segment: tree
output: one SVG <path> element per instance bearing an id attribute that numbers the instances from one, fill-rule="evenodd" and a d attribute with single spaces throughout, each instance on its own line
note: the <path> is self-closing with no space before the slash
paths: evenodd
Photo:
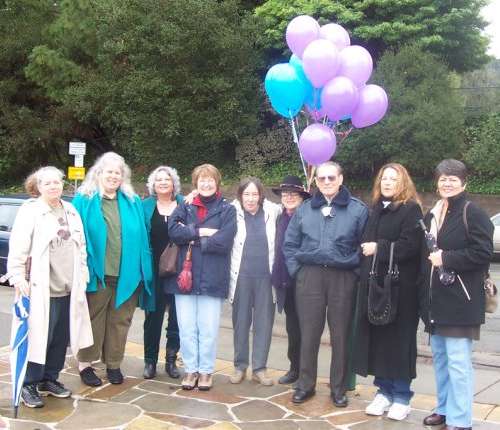
<path id="1" fill-rule="evenodd" d="M 256 9 L 256 14 L 263 19 L 265 27 L 266 46 L 283 54 L 287 53 L 284 37 L 286 26 L 293 17 L 303 14 L 313 15 L 322 24 L 329 22 L 337 22 L 348 29 L 355 42 L 366 46 L 375 58 L 379 58 L 386 49 L 396 50 L 407 43 L 413 43 L 424 50 L 438 55 L 453 69 L 460 72 L 472 70 L 480 67 L 488 61 L 486 51 L 488 40 L 482 33 L 486 24 L 480 15 L 481 8 L 486 4 L 487 0 L 361 0 L 267 0 L 264 4 Z"/>
<path id="2" fill-rule="evenodd" d="M 355 130 L 340 147 L 337 157 L 346 167 L 350 174 L 355 174 L 365 178 L 371 178 L 382 165 L 390 161 L 402 162 L 414 175 L 422 177 L 429 176 L 437 163 L 443 158 L 460 157 L 463 151 L 462 131 L 464 118 L 462 99 L 457 91 L 452 91 L 452 78 L 446 66 L 431 54 L 423 52 L 415 46 L 406 46 L 397 53 L 389 51 L 382 56 L 374 75 L 373 81 L 385 88 L 388 94 L 390 106 L 385 118 L 378 124 L 364 129 Z"/>
<path id="3" fill-rule="evenodd" d="M 26 176 L 33 167 L 59 160 L 64 156 L 57 148 L 57 143 L 63 139 L 70 121 L 63 120 L 63 114 L 44 95 L 35 84 L 25 79 L 24 68 L 28 62 L 28 56 L 32 48 L 42 41 L 46 40 L 46 32 L 56 13 L 56 8 L 53 1 L 24 0 L 0 1 L 0 155 L 0 178 L 3 184 L 11 183 L 17 178 Z"/>
<path id="4" fill-rule="evenodd" d="M 465 155 L 465 161 L 471 166 L 473 171 L 484 178 L 500 178 L 498 165 L 500 158 L 500 113 L 493 113 L 478 121 L 476 125 L 468 127 L 466 135 L 468 140 L 469 148 Z"/>
<path id="5" fill-rule="evenodd" d="M 260 66 L 260 53 L 254 43 L 259 37 L 259 29 L 251 15 L 241 10 L 236 0 L 62 0 L 60 14 L 50 28 L 51 42 L 34 48 L 25 74 L 45 90 L 46 95 L 72 113 L 87 128 L 103 132 L 95 141 L 107 141 L 110 147 L 123 153 L 130 161 L 150 165 L 165 162 L 189 169 L 196 163 L 203 161 L 220 162 L 233 154 L 237 138 L 256 126 L 256 114 L 260 102 L 259 83 L 256 68 Z"/>

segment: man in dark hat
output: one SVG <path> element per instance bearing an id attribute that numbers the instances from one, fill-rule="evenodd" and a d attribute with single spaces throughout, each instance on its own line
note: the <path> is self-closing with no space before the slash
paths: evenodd
<path id="1" fill-rule="evenodd" d="M 368 210 L 365 204 L 352 196 L 343 183 L 342 167 L 338 164 L 333 162 L 322 163 L 317 169 L 315 179 L 319 190 L 297 209 L 286 231 L 283 250 L 290 275 L 296 279 L 296 303 L 301 335 L 301 347 L 299 376 L 292 399 L 293 403 L 301 403 L 314 395 L 317 375 L 317 361 L 321 337 L 327 316 L 332 342 L 332 357 L 330 369 L 330 379 L 331 395 L 334 405 L 338 407 L 346 407 L 348 403 L 346 395 L 348 380 L 348 343 L 354 311 L 357 276 L 355 272 L 359 265 L 361 257 L 360 248 L 361 238 L 368 215 Z"/>
<path id="2" fill-rule="evenodd" d="M 281 201 L 284 209 L 277 222 L 275 246 L 275 258 L 272 271 L 272 283 L 276 289 L 277 297 L 277 303 L 278 313 L 285 309 L 286 321 L 286 329 L 288 336 L 288 357 L 290 361 L 290 370 L 278 379 L 279 384 L 290 384 L 295 382 L 299 378 L 300 360 L 300 333 L 299 322 L 295 302 L 295 282 L 289 275 L 282 249 L 285 233 L 291 218 L 297 208 L 302 204 L 303 200 L 310 198 L 310 194 L 306 192 L 300 179 L 296 176 L 286 176 L 278 188 L 273 188 L 273 192 L 281 197 Z"/>

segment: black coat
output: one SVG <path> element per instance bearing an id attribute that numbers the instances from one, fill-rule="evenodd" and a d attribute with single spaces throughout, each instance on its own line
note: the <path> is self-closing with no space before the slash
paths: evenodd
<path id="1" fill-rule="evenodd" d="M 415 202 L 411 201 L 405 204 L 397 205 L 392 203 L 385 209 L 381 202 L 375 205 L 371 213 L 364 233 L 363 242 L 377 242 L 378 262 L 378 271 L 380 275 L 387 273 L 389 260 L 390 243 L 395 241 L 394 252 L 394 261 L 398 266 L 400 274 L 399 282 L 398 308 L 395 322 L 382 326 L 372 325 L 368 320 L 367 312 L 368 280 L 372 262 L 372 256 L 364 257 L 361 265 L 360 286 L 358 292 L 356 328 L 353 356 L 354 372 L 364 376 L 368 374 L 388 378 L 415 378 L 417 349 L 416 344 L 416 334 L 418 323 L 418 303 L 417 280 L 420 263 L 421 230 L 417 227 L 417 223 L 423 216 L 420 206 Z"/>
<path id="2" fill-rule="evenodd" d="M 439 280 L 438 274 L 434 270 L 431 283 L 431 264 L 427 258 L 429 252 L 424 244 L 422 251 L 425 258 L 422 258 L 422 278 L 420 283 L 421 315 L 429 331 L 429 323 L 454 326 L 475 325 L 484 324 L 485 316 L 484 277 L 493 254 L 493 244 L 492 240 L 494 227 L 486 213 L 473 203 L 469 204 L 466 211 L 468 228 L 468 235 L 463 218 L 464 206 L 467 200 L 465 192 L 453 197 L 448 199 L 448 210 L 437 236 L 437 245 L 442 251 L 443 267 L 448 270 L 453 270 L 458 274 L 455 283 L 450 286 L 444 286 Z M 425 223 L 430 230 L 431 220 L 434 216 L 430 211 L 425 218 Z M 470 296 L 469 301 L 458 278 L 459 276 Z"/>

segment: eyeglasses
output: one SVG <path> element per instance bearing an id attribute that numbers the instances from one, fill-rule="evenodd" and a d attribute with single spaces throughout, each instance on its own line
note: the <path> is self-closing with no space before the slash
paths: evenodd
<path id="1" fill-rule="evenodd" d="M 300 194 L 298 192 L 288 191 L 282 191 L 281 194 L 282 197 L 289 198 L 295 198 L 299 197 Z"/>
<path id="2" fill-rule="evenodd" d="M 337 177 L 338 176 L 332 175 L 329 175 L 325 176 L 318 176 L 317 175 L 316 180 L 321 183 L 325 183 L 328 178 L 329 183 L 330 182 L 332 182 L 336 181 Z"/>

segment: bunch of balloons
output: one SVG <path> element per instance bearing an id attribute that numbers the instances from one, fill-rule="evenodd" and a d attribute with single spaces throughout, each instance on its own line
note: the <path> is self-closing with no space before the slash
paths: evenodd
<path id="1" fill-rule="evenodd" d="M 367 83 L 373 69 L 373 62 L 370 53 L 363 47 L 350 44 L 349 33 L 341 26 L 332 22 L 321 27 L 313 17 L 303 15 L 294 18 L 287 26 L 286 41 L 293 54 L 288 63 L 277 64 L 270 68 L 265 79 L 265 89 L 273 107 L 280 115 L 289 119 L 293 126 L 293 120 L 304 108 L 315 122 L 304 129 L 298 142 L 301 155 L 309 164 L 316 165 L 331 159 L 336 149 L 335 125 L 342 121 L 350 120 L 355 128 L 369 127 L 382 119 L 388 109 L 388 98 L 384 89 L 379 86 Z M 333 124 L 333 130 L 328 125 Z"/>

